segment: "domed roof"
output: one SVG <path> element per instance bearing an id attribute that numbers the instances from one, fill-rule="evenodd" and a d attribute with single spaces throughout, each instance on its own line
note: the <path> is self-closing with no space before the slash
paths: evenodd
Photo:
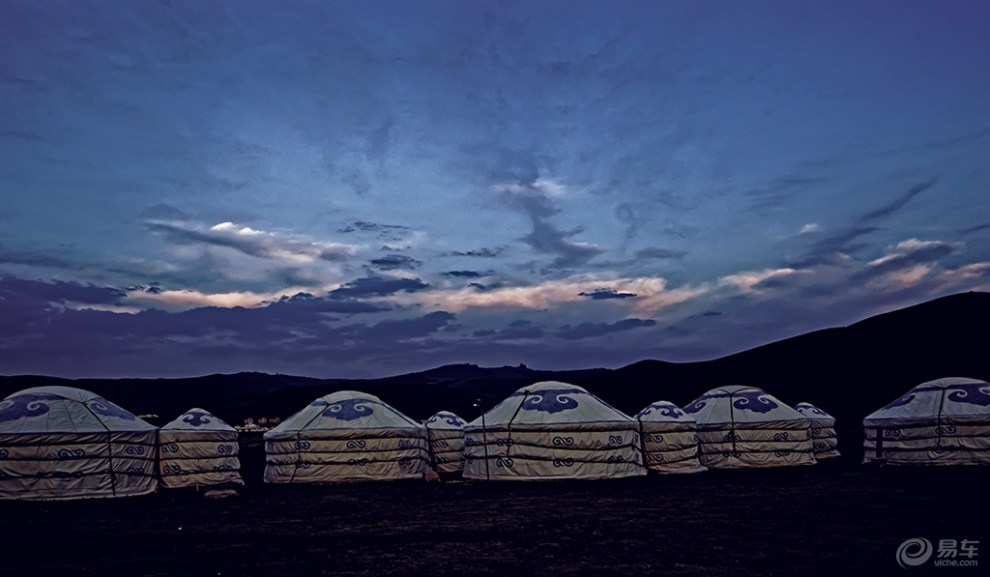
<path id="1" fill-rule="evenodd" d="M 694 418 L 669 401 L 657 401 L 640 411 L 635 417 L 642 422 L 663 422 L 694 423 Z"/>
<path id="2" fill-rule="evenodd" d="M 976 379 L 960 377 L 949 377 L 926 382 L 918 385 L 897 399 L 866 417 L 864 424 L 881 424 L 886 425 L 936 419 L 948 417 L 976 420 L 990 419 L 990 383 Z"/>
<path id="3" fill-rule="evenodd" d="M 794 406 L 795 410 L 807 417 L 817 426 L 834 426 L 835 420 L 830 414 L 814 405 L 806 402 L 801 402 Z"/>
<path id="4" fill-rule="evenodd" d="M 316 399 L 306 407 L 265 434 L 265 438 L 271 438 L 280 434 L 292 432 L 316 430 L 387 429 L 423 429 L 421 425 L 373 395 L 357 391 L 343 390 Z"/>
<path id="5" fill-rule="evenodd" d="M 154 430 L 155 427 L 118 406 L 87 390 L 61 386 L 47 386 L 26 389 L 12 394 L 0 402 L 0 433 L 5 434 L 56 432 L 71 433 L 118 431 L 139 431 Z"/>
<path id="6" fill-rule="evenodd" d="M 193 408 L 180 415 L 174 420 L 162 427 L 162 430 L 173 431 L 234 431 L 235 429 L 225 422 L 204 409 L 198 408 Z"/>
<path id="7" fill-rule="evenodd" d="M 440 411 L 432 416 L 425 422 L 425 426 L 430 429 L 436 429 L 457 430 L 462 429 L 467 423 L 457 415 L 448 411 Z"/>
<path id="8" fill-rule="evenodd" d="M 685 407 L 684 411 L 695 418 L 697 423 L 734 423 L 784 421 L 802 421 L 810 427 L 810 420 L 794 409 L 761 389 L 755 387 L 734 385 L 714 388 L 707 392 Z"/>
<path id="9" fill-rule="evenodd" d="M 619 422 L 636 424 L 634 419 L 612 407 L 580 386 L 556 381 L 544 381 L 520 388 L 499 404 L 484 414 L 486 427 L 526 425 L 546 425 L 584 423 L 610 423 Z M 481 418 L 471 421 L 469 427 L 481 427 Z"/>

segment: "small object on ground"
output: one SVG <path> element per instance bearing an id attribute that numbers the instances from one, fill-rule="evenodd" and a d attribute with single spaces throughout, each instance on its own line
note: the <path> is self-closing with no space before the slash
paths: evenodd
<path id="1" fill-rule="evenodd" d="M 222 499 L 230 497 L 235 497 L 239 495 L 237 491 L 233 489 L 227 489 L 225 490 L 209 490 L 204 493 L 204 497 L 210 499 Z"/>

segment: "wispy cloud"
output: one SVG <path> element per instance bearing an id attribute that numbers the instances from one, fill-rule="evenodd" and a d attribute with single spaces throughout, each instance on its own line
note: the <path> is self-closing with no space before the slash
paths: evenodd
<path id="1" fill-rule="evenodd" d="M 381 270 L 410 269 L 414 269 L 422 265 L 422 262 L 409 256 L 393 254 L 370 260 L 371 265 Z"/>
<path id="2" fill-rule="evenodd" d="M 333 262 L 340 262 L 357 253 L 361 247 L 357 245 L 343 243 L 311 240 L 297 235 L 265 231 L 235 224 L 231 222 L 223 222 L 210 226 L 187 221 L 171 221 L 149 220 L 144 223 L 148 230 L 161 234 L 168 240 L 182 244 L 198 244 L 228 248 L 252 257 L 279 260 L 300 263 L 308 263 L 318 260 Z"/>
<path id="3" fill-rule="evenodd" d="M 497 258 L 503 256 L 508 250 L 508 246 L 498 246 L 500 247 L 488 248 L 484 248 L 465 251 L 453 251 L 447 254 L 449 256 L 467 257 L 478 258 Z"/>
<path id="4" fill-rule="evenodd" d="M 346 283 L 339 288 L 332 290 L 329 294 L 331 298 L 342 299 L 361 299 L 373 297 L 381 297 L 393 295 L 400 293 L 413 293 L 423 291 L 430 286 L 418 279 L 369 277 L 365 277 Z"/>
<path id="5" fill-rule="evenodd" d="M 532 230 L 521 239 L 536 252 L 556 256 L 549 268 L 556 269 L 564 269 L 583 265 L 605 250 L 590 243 L 568 240 L 583 232 L 583 227 L 578 227 L 569 231 L 559 229 L 551 222 L 551 218 L 560 212 L 556 202 L 568 196 L 566 188 L 561 184 L 550 179 L 538 178 L 530 182 L 498 184 L 493 189 L 507 205 L 526 214 L 530 218 Z"/>
<path id="6" fill-rule="evenodd" d="M 625 299 L 636 297 L 636 293 L 624 292 L 619 292 L 613 289 L 601 288 L 592 291 L 579 293 L 579 295 L 594 300 Z"/>
<path id="7" fill-rule="evenodd" d="M 638 328 L 656 326 L 656 321 L 652 319 L 626 319 L 612 323 L 597 323 L 585 322 L 574 326 L 566 325 L 560 328 L 555 334 L 560 337 L 569 340 L 573 340 L 600 337 L 611 333 L 630 330 Z"/>

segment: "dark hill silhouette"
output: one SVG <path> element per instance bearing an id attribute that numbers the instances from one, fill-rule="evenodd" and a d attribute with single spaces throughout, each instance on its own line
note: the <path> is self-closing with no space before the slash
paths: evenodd
<path id="1" fill-rule="evenodd" d="M 841 451 L 858 454 L 862 419 L 921 382 L 948 376 L 961 376 L 990 380 L 990 350 L 984 333 L 990 322 L 990 294 L 973 292 L 953 295 L 869 318 L 846 327 L 821 330 L 762 346 L 712 361 L 680 364 L 646 360 L 592 378 L 584 385 L 624 411 L 634 412 L 656 400 L 665 399 L 683 406 L 707 390 L 719 385 L 740 384 L 760 387 L 790 405 L 809 401 L 836 417 Z"/>
<path id="2" fill-rule="evenodd" d="M 91 390 L 136 413 L 160 415 L 154 424 L 162 424 L 192 406 L 201 406 L 235 425 L 245 417 L 274 416 L 287 417 L 318 397 L 343 389 L 355 389 L 374 394 L 411 416 L 422 420 L 438 410 L 451 410 L 470 420 L 480 414 L 473 401 L 480 399 L 482 408 L 489 408 L 520 387 L 549 379 L 583 385 L 617 408 L 633 415 L 652 401 L 664 399 L 683 406 L 711 387 L 729 384 L 757 385 L 790 405 L 807 400 L 836 416 L 841 449 L 849 460 L 858 460 L 862 418 L 918 383 L 941 377 L 962 376 L 990 380 L 990 356 L 984 332 L 990 324 L 990 293 L 971 292 L 954 295 L 872 317 L 846 327 L 819 330 L 710 361 L 686 363 L 646 360 L 613 370 L 599 368 L 561 371 L 535 370 L 524 365 L 488 368 L 470 364 L 447 365 L 425 371 L 368 380 L 318 379 L 279 374 L 249 373 L 225 374 L 179 379 L 63 379 L 41 376 L 0 377 L 0 398 L 26 387 L 61 384 Z"/>

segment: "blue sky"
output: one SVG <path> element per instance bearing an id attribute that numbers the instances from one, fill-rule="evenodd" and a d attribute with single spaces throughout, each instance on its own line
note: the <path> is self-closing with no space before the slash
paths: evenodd
<path id="1" fill-rule="evenodd" d="M 646 358 L 681 361 L 708 359 L 953 293 L 990 287 L 990 3 L 973 1 L 905 2 L 345 2 L 68 2 L 0 2 L 0 317 L 0 374 L 34 373 L 67 376 L 175 376 L 251 370 L 329 377 L 384 376 L 454 362 L 558 368 L 618 366 Z"/>

